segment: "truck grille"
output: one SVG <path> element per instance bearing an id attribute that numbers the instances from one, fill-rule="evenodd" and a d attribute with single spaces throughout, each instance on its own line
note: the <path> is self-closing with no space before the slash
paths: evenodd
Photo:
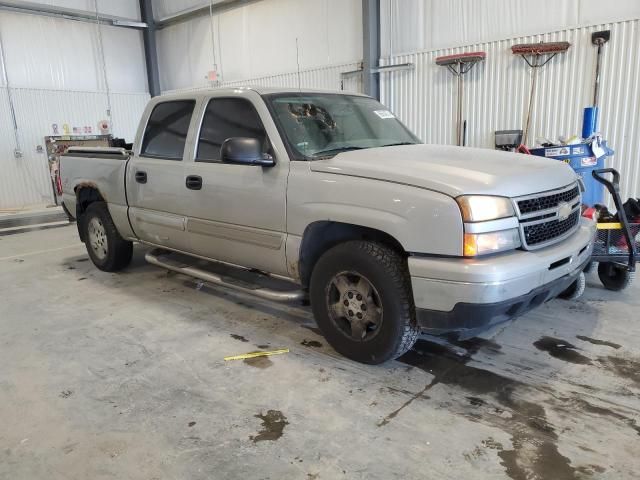
<path id="1" fill-rule="evenodd" d="M 557 207 L 561 202 L 569 202 L 579 196 L 579 187 L 576 185 L 575 187 L 564 192 L 543 196 L 536 198 L 531 198 L 518 201 L 518 207 L 521 215 L 524 215 Z"/>
<path id="2" fill-rule="evenodd" d="M 577 224 L 579 220 L 579 211 L 575 211 L 566 219 L 562 221 L 554 220 L 547 222 L 523 227 L 525 242 L 529 247 L 541 244 L 562 236 L 573 229 Z"/>
<path id="3" fill-rule="evenodd" d="M 578 185 L 574 184 L 556 191 L 527 196 L 515 199 L 520 226 L 522 244 L 525 249 L 530 250 L 541 248 L 559 242 L 578 228 L 580 221 L 580 215 L 581 197 Z"/>

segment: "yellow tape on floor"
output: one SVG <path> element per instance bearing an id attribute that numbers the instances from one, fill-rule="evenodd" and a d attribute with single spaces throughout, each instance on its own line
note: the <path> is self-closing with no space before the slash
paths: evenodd
<path id="1" fill-rule="evenodd" d="M 280 354 L 289 353 L 289 348 L 280 349 L 271 351 L 258 351 L 237 355 L 224 357 L 225 361 L 235 360 L 239 360 L 258 357 L 265 356 L 279 355 Z"/>

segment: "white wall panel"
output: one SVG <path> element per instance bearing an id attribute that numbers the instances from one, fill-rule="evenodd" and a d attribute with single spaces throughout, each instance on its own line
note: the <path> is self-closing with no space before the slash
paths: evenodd
<path id="1" fill-rule="evenodd" d="M 262 77 L 252 79 L 229 82 L 225 82 L 222 86 L 238 86 L 251 85 L 265 87 L 286 87 L 296 89 L 300 86 L 302 88 L 332 90 L 343 90 L 349 92 L 362 93 L 362 76 L 349 77 L 343 81 L 340 73 L 359 69 L 361 65 L 358 61 L 357 63 L 329 66 L 311 70 L 301 71 L 299 76 L 297 72 L 292 72 L 276 75 Z"/>
<path id="2" fill-rule="evenodd" d="M 210 5 L 209 0 L 152 0 L 153 11 L 155 19 L 160 19 L 166 17 L 171 16 L 190 10 L 201 7 L 206 7 Z M 213 4 L 219 3 L 225 0 L 213 0 Z"/>
<path id="3" fill-rule="evenodd" d="M 468 122 L 468 146 L 494 148 L 494 130 L 523 128 L 531 75 L 522 58 L 511 55 L 510 46 L 517 43 L 566 40 L 573 44 L 568 53 L 559 56 L 540 72 L 537 98 L 532 119 L 531 140 L 541 137 L 556 139 L 560 135 L 581 134 L 582 110 L 591 103 L 596 50 L 591 44 L 591 32 L 611 28 L 611 40 L 604 48 L 602 77 L 600 129 L 617 153 L 609 164 L 621 171 L 623 195 L 640 197 L 640 120 L 637 113 L 640 109 L 640 26 L 639 19 L 623 22 L 564 30 L 552 33 L 470 45 L 464 47 L 429 51 L 391 57 L 386 63 L 413 62 L 416 66 L 415 71 L 403 71 L 381 74 L 382 100 L 414 131 L 427 143 L 454 144 L 456 92 L 454 77 L 445 68 L 435 65 L 435 57 L 466 51 L 483 50 L 487 52 L 487 61 L 473 68 L 466 78 L 464 115 Z"/>
<path id="4" fill-rule="evenodd" d="M 94 24 L 34 15 L 0 12 L 0 27 L 8 77 L 18 124 L 19 143 L 24 155 L 20 158 L 14 158 L 15 141 L 4 76 L 0 74 L 0 169 L 0 209 L 15 208 L 52 203 L 52 196 L 46 154 L 37 152 L 37 145 L 43 145 L 44 136 L 53 134 L 51 124 L 58 124 L 61 132 L 63 123 L 78 127 L 90 126 L 96 131 L 98 121 L 107 118 L 107 99 L 104 75 L 105 67 L 110 91 L 113 134 L 133 141 L 140 116 L 148 99 L 146 74 L 142 39 L 139 31 L 101 25 L 105 59 L 103 64 L 99 51 L 97 28 Z M 134 0 L 119 0 L 115 2 L 100 2 L 111 6 L 103 12 L 130 18 L 138 3 Z M 48 2 L 62 7 L 93 10 L 93 0 Z"/>
<path id="5" fill-rule="evenodd" d="M 98 121 L 104 119 L 107 104 L 105 92 L 62 91 L 18 88 L 11 90 L 15 107 L 20 143 L 24 157 L 16 159 L 13 154 L 15 143 L 8 105 L 7 88 L 0 88 L 0 181 L 0 210 L 47 204 L 52 202 L 52 190 L 46 155 L 37 151 L 38 144 L 44 146 L 44 137 L 52 134 L 52 124 L 57 123 L 61 133 L 63 124 L 82 127 L 90 125 L 96 133 Z M 148 93 L 138 94 L 112 94 L 113 134 L 133 142 L 140 117 L 149 98 Z"/>
<path id="6" fill-rule="evenodd" d="M 10 85 L 18 87 L 64 89 L 95 90 L 100 83 L 101 69 L 97 53 L 98 49 L 94 31 L 96 26 L 86 23 L 23 14 L 0 12 L 0 28 L 5 54 L 6 64 Z"/>
<path id="7" fill-rule="evenodd" d="M 301 71 L 299 77 L 297 72 L 291 72 L 248 79 L 224 82 L 219 87 L 247 86 L 266 87 L 281 87 L 297 89 L 299 84 L 302 89 L 343 90 L 347 92 L 362 93 L 363 89 L 362 75 L 349 76 L 343 80 L 341 76 L 341 72 L 347 72 L 356 70 L 361 68 L 361 62 L 354 62 L 352 63 L 327 66 L 315 69 Z M 211 87 L 207 86 L 202 86 L 198 87 L 194 87 L 164 91 L 164 94 L 206 89 Z"/>
<path id="8" fill-rule="evenodd" d="M 640 17 L 640 0 L 618 0 L 607 2 L 600 0 L 395 0 L 381 0 L 381 40 L 382 56 L 425 50 L 431 50 L 504 39 L 518 36 L 550 32 L 567 28 L 623 20 Z"/>
<path id="9" fill-rule="evenodd" d="M 158 55 L 160 82 L 163 90 L 185 88 L 204 84 L 207 72 L 212 69 L 213 61 L 211 45 L 209 17 L 202 17 L 160 30 L 156 33 Z M 216 47 L 216 56 L 219 56 L 219 51 Z"/>
<path id="10" fill-rule="evenodd" d="M 133 142 L 143 112 L 150 98 L 149 93 L 116 93 L 111 96 L 113 134 L 117 137 L 124 138 L 129 142 Z"/>
<path id="11" fill-rule="evenodd" d="M 96 24 L 24 14 L 0 12 L 0 25 L 10 86 L 19 87 L 70 90 L 85 90 L 92 91 L 105 89 L 102 60 L 100 56 Z M 102 25 L 101 29 L 110 90 L 118 92 L 147 92 L 147 86 L 142 34 L 135 30 Z"/>
<path id="12" fill-rule="evenodd" d="M 34 166 L 32 161 L 27 161 L 23 158 L 15 159 L 14 154 L 15 144 L 13 126 L 10 113 L 7 89 L 0 87 L 0 211 L 32 205 L 41 205 L 51 202 L 51 186 L 47 192 L 42 184 L 46 181 L 44 165 Z"/>
<path id="13" fill-rule="evenodd" d="M 302 70 L 314 69 L 322 66 L 356 61 L 362 58 L 362 35 L 361 0 L 265 0 L 215 15 L 213 21 L 216 64 L 224 82 L 265 76 L 297 69 L 298 58 Z M 213 51 L 211 37 L 211 18 L 201 17 L 196 19 L 165 28 L 159 31 L 157 36 L 162 90 L 170 90 L 207 85 L 206 73 L 213 68 Z M 296 37 L 299 45 L 299 59 L 296 55 Z"/>
<path id="14" fill-rule="evenodd" d="M 144 93 L 148 92 L 143 40 L 141 31 L 110 26 L 102 26 L 102 35 L 107 77 L 111 91 L 121 93 Z M 100 76 L 97 90 L 104 90 L 103 76 Z"/>
<path id="15" fill-rule="evenodd" d="M 140 19 L 139 2 L 136 0 L 98 0 L 98 11 L 103 14 L 121 17 L 131 19 Z M 95 12 L 95 0 L 27 0 L 31 3 L 39 3 L 44 5 L 48 5 L 65 8 L 91 12 Z"/>

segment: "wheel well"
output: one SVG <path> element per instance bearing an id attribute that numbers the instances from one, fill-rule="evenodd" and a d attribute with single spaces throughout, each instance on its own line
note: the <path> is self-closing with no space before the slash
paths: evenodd
<path id="1" fill-rule="evenodd" d="M 77 213 L 81 215 L 85 212 L 89 205 L 97 201 L 104 201 L 104 199 L 96 187 L 78 187 L 75 191 L 77 199 L 76 208 Z"/>
<path id="2" fill-rule="evenodd" d="M 299 270 L 301 283 L 305 288 L 309 286 L 312 271 L 316 263 L 323 253 L 338 244 L 353 240 L 364 240 L 375 241 L 387 245 L 406 257 L 406 253 L 401 245 L 394 237 L 380 230 L 346 223 L 327 221 L 318 221 L 307 226 L 303 235 L 299 256 Z"/>
<path id="3" fill-rule="evenodd" d="M 86 186 L 84 187 L 77 187 L 75 191 L 77 199 L 76 204 L 76 220 L 78 231 L 81 241 L 85 242 L 82 225 L 82 220 L 86 211 L 90 204 L 99 201 L 104 201 L 104 199 L 96 187 Z"/>

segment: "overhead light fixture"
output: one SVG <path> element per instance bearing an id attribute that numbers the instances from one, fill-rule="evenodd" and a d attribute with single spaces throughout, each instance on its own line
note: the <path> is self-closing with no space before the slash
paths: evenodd
<path id="1" fill-rule="evenodd" d="M 125 20 L 114 19 L 111 23 L 115 26 L 129 27 L 136 28 L 147 28 L 148 24 L 144 22 Z"/>

